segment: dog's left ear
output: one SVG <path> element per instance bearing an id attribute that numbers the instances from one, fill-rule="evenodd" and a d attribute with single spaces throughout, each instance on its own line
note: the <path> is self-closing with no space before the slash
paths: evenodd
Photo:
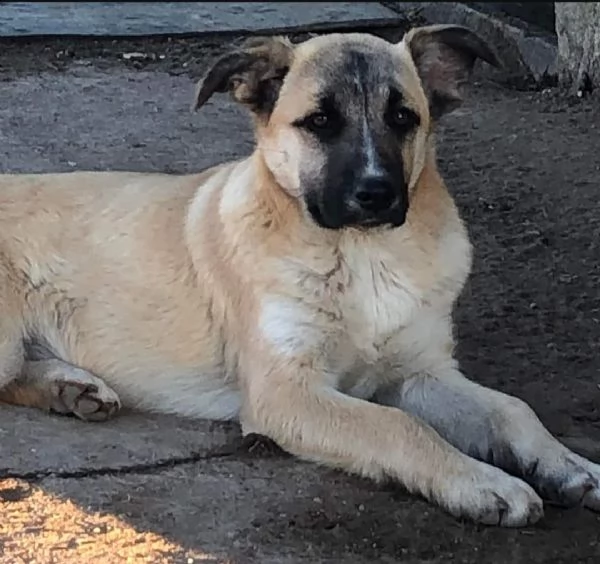
<path id="1" fill-rule="evenodd" d="M 499 60 L 488 44 L 468 28 L 454 25 L 434 25 L 411 29 L 404 37 L 403 41 L 408 48 L 416 67 L 429 102 L 431 116 L 435 120 L 457 108 L 462 102 L 460 88 L 470 77 L 475 63 L 478 58 L 496 67 L 500 66 Z"/>
<path id="2" fill-rule="evenodd" d="M 276 103 L 282 82 L 290 67 L 293 55 L 293 44 L 284 37 L 256 37 L 248 40 L 238 49 L 226 54 L 217 60 L 197 86 L 193 109 L 197 110 L 203 106 L 215 92 L 229 92 L 235 100 L 246 106 L 257 115 L 268 116 Z"/>

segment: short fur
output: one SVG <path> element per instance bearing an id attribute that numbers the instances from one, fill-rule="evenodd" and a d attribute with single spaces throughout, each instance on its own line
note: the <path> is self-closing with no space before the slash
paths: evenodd
<path id="1" fill-rule="evenodd" d="M 197 174 L 175 175 L 110 172 L 0 176 L 0 396 L 4 401 L 76 414 L 84 420 L 105 420 L 121 406 L 201 418 L 240 420 L 244 433 L 261 433 L 300 457 L 376 479 L 391 477 L 457 515 L 492 524 L 519 526 L 539 520 L 543 511 L 539 494 L 555 501 L 600 509 L 600 467 L 569 451 L 548 433 L 523 401 L 482 387 L 463 376 L 453 356 L 452 310 L 471 267 L 471 246 L 464 226 L 436 166 L 434 135 L 437 119 L 460 103 L 460 88 L 478 57 L 494 65 L 495 55 L 473 32 L 454 26 L 415 28 L 397 45 L 366 34 L 325 35 L 294 46 L 286 38 L 254 39 L 215 62 L 195 93 L 199 108 L 216 92 L 229 92 L 253 114 L 257 141 L 253 155 Z"/>

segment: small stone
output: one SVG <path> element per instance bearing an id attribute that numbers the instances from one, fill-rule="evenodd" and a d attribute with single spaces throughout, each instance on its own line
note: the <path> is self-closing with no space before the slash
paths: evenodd
<path id="1" fill-rule="evenodd" d="M 125 60 L 138 59 L 146 58 L 148 55 L 144 53 L 138 52 L 131 52 L 129 53 L 123 53 L 122 56 Z"/>

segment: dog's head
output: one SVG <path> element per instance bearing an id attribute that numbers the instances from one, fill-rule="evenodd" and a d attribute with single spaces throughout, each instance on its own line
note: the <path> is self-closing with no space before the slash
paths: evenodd
<path id="1" fill-rule="evenodd" d="M 214 92 L 230 92 L 234 99 L 248 107 L 255 117 L 257 141 L 267 166 L 282 189 L 299 201 L 309 217 L 323 228 L 338 229 L 348 226 L 401 226 L 405 220 L 412 191 L 423 169 L 433 123 L 460 104 L 460 86 L 468 77 L 478 57 L 495 66 L 498 60 L 488 46 L 470 30 L 455 26 L 431 26 L 412 29 L 397 45 L 369 34 L 332 34 L 313 38 L 296 45 L 283 38 L 255 38 L 216 61 L 197 88 L 195 107 L 200 108 Z"/>

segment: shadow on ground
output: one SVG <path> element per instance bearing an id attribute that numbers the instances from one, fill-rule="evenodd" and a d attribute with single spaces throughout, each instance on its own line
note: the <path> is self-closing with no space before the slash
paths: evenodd
<path id="1" fill-rule="evenodd" d="M 0 491 L 0 554 L 6 561 L 78 563 L 96 560 L 109 562 L 230 562 L 235 563 L 352 562 L 568 563 L 598 561 L 600 517 L 586 511 L 549 508 L 544 522 L 526 530 L 502 530 L 458 522 L 437 509 L 390 486 L 378 486 L 275 453 L 238 448 L 240 435 L 235 427 L 126 414 L 102 428 L 9 407 L 0 414 L 3 481 Z M 469 377 L 528 400 L 554 434 L 578 438 L 600 459 L 599 387 L 600 307 L 598 251 L 600 212 L 598 195 L 600 140 L 597 102 L 560 100 L 553 92 L 519 93 L 481 83 L 473 88 L 464 107 L 448 118 L 441 131 L 439 160 L 476 245 L 475 270 L 457 313 L 460 360 Z M 181 172 L 195 170 L 250 151 L 252 141 L 247 118 L 225 98 L 216 98 L 198 115 L 189 114 L 192 79 L 156 62 L 152 72 L 108 64 L 96 65 L 94 59 L 71 59 L 64 69 L 34 72 L 0 73 L 0 169 L 13 172 L 88 169 L 124 169 Z"/>

